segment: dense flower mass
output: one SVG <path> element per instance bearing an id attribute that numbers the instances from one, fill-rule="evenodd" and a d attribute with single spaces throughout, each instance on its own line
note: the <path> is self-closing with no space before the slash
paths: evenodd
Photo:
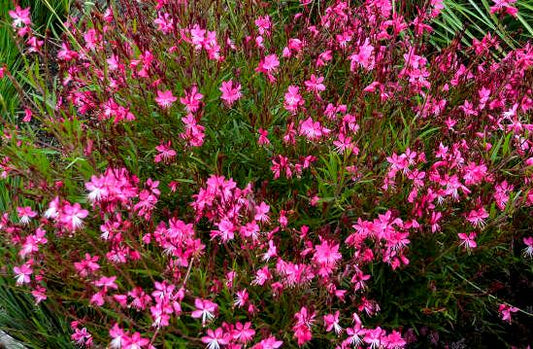
<path id="1" fill-rule="evenodd" d="M 271 349 L 284 347 L 401 348 L 423 341 L 414 334 L 427 323 L 433 331 L 449 325 L 460 310 L 470 315 L 468 296 L 491 303 L 491 312 L 510 324 L 518 316 L 532 316 L 518 304 L 508 304 L 492 283 L 486 293 L 476 282 L 487 270 L 479 264 L 482 257 L 530 263 L 533 255 L 533 132 L 533 43 L 504 51 L 496 38 L 489 35 L 467 43 L 459 38 L 438 51 L 430 44 L 432 28 L 444 5 L 440 0 L 422 1 L 410 12 L 388 0 L 342 1 L 271 3 L 217 1 L 116 0 L 65 22 L 66 32 L 54 51 L 47 49 L 32 28 L 31 10 L 18 7 L 9 13 L 24 55 L 40 63 L 29 68 L 31 75 L 43 65 L 56 68 L 58 74 L 35 80 L 34 97 L 23 94 L 25 120 L 6 121 L 2 127 L 1 180 L 18 179 L 22 184 L 14 189 L 13 206 L 1 216 L 0 232 L 14 285 L 29 289 L 36 303 L 57 302 L 70 315 L 71 341 L 80 347 L 141 348 L 186 347 Z M 494 15 L 517 17 L 514 1 L 499 0 L 489 9 Z M 18 84 L 13 75 L 1 67 L 0 77 Z M 458 289 L 441 290 L 446 281 Z"/>

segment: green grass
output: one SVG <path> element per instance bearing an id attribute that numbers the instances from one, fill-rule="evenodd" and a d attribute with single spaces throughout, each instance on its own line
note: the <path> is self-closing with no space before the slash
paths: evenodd
<path id="1" fill-rule="evenodd" d="M 42 36 L 48 35 L 57 36 L 60 25 L 58 18 L 63 16 L 68 11 L 70 4 L 70 0 L 22 0 L 19 5 L 23 7 L 32 6 L 32 21 L 34 24 L 33 28 Z M 13 0 L 0 0 L 0 65 L 5 64 L 11 72 L 16 72 L 22 66 L 22 61 L 19 49 L 13 37 L 13 31 L 11 25 L 11 19 L 8 13 L 13 7 Z M 19 102 L 16 92 L 14 88 L 7 78 L 0 80 L 0 116 L 3 118 L 11 118 L 16 113 Z"/>
<path id="2" fill-rule="evenodd" d="M 15 289 L 0 277 L 0 328 L 13 337 L 23 343 L 27 348 L 73 348 L 70 338 L 69 331 L 69 325 L 66 317 L 56 316 L 54 304 L 47 301 L 42 306 L 34 306 L 32 296 Z"/>
<path id="3" fill-rule="evenodd" d="M 514 48 L 519 47 L 529 40 L 533 39 L 533 0 L 518 0 L 514 5 L 518 8 L 519 12 L 516 19 L 508 15 L 502 16 L 490 13 L 490 8 L 493 4 L 491 0 L 444 0 L 445 8 L 435 22 L 433 40 L 434 44 L 438 47 L 443 47 L 450 43 L 458 33 L 463 33 L 461 42 L 466 45 L 470 46 L 474 38 L 481 39 L 490 31 L 494 37 L 499 37 L 505 52 L 505 48 Z"/>

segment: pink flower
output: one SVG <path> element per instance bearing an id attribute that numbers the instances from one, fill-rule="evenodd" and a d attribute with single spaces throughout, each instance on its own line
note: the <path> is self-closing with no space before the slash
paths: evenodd
<path id="1" fill-rule="evenodd" d="M 441 12 L 441 10 L 445 8 L 444 1 L 445 0 L 431 0 L 432 11 L 431 14 L 432 17 L 437 17 Z"/>
<path id="2" fill-rule="evenodd" d="M 299 87 L 292 85 L 288 87 L 288 90 L 285 94 L 284 106 L 286 110 L 294 114 L 295 113 L 297 112 L 298 107 L 304 104 L 304 101 L 302 97 L 299 93 Z"/>
<path id="3" fill-rule="evenodd" d="M 206 30 L 201 28 L 198 24 L 195 24 L 191 30 L 190 28 L 191 41 L 197 50 L 201 49 L 204 42 L 206 33 L 207 32 Z"/>
<path id="4" fill-rule="evenodd" d="M 110 348 L 115 349 L 119 349 L 123 347 L 129 338 L 124 330 L 120 328 L 118 324 L 116 322 L 111 329 L 109 331 L 111 338 L 113 338 L 109 346 Z"/>
<path id="5" fill-rule="evenodd" d="M 30 276 L 33 272 L 30 262 L 24 264 L 19 267 L 14 267 L 13 270 L 16 275 L 15 277 L 16 281 L 16 285 L 21 285 L 26 283 L 30 283 Z"/>
<path id="6" fill-rule="evenodd" d="M 71 338 L 76 344 L 80 345 L 84 345 L 88 347 L 92 346 L 92 340 L 93 342 L 92 336 L 85 327 L 80 330 L 80 329 L 75 327 L 74 332 L 71 336 Z"/>
<path id="7" fill-rule="evenodd" d="M 261 145 L 266 145 L 270 144 L 270 140 L 268 138 L 268 131 L 261 128 L 259 128 L 258 131 L 259 135 L 258 144 Z"/>
<path id="8" fill-rule="evenodd" d="M 113 54 L 112 53 L 111 57 L 106 60 L 106 62 L 108 65 L 109 72 L 110 71 L 114 71 L 120 69 L 122 70 L 124 68 L 123 65 L 120 64 L 120 61 L 117 55 Z"/>
<path id="9" fill-rule="evenodd" d="M 96 271 L 100 269 L 100 265 L 96 262 L 99 260 L 99 257 L 97 256 L 92 257 L 90 254 L 86 253 L 85 255 L 85 259 L 79 262 L 74 262 L 74 267 L 81 277 L 87 277 L 87 276 L 92 274 Z"/>
<path id="10" fill-rule="evenodd" d="M 45 288 L 41 286 L 37 286 L 31 293 L 35 300 L 35 303 L 36 305 L 43 301 L 47 299 L 46 293 L 46 289 Z"/>
<path id="11" fill-rule="evenodd" d="M 387 348 L 395 349 L 396 348 L 404 348 L 407 344 L 405 340 L 404 340 L 399 332 L 393 329 L 392 333 L 391 333 L 387 336 L 382 337 L 382 341 L 383 345 Z"/>
<path id="12" fill-rule="evenodd" d="M 198 124 L 193 114 L 189 114 L 181 119 L 185 125 L 185 132 L 179 135 L 184 139 L 188 141 L 188 146 L 198 147 L 202 146 L 204 139 L 205 134 L 204 133 L 204 127 Z"/>
<path id="13" fill-rule="evenodd" d="M 310 341 L 312 338 L 312 333 L 309 327 L 305 326 L 295 326 L 293 329 L 294 333 L 294 337 L 298 340 L 297 341 L 298 346 L 302 346 L 306 343 Z"/>
<path id="14" fill-rule="evenodd" d="M 177 155 L 176 151 L 171 148 L 171 141 L 169 141 L 165 143 L 161 143 L 160 145 L 156 146 L 156 150 L 160 153 L 155 156 L 154 163 L 158 163 L 162 161 L 166 163 L 168 163 L 172 161 L 172 159 Z"/>
<path id="15" fill-rule="evenodd" d="M 516 3 L 516 0 L 493 0 L 494 6 L 491 7 L 490 10 L 491 13 L 496 13 L 505 12 L 510 15 L 514 17 L 516 17 L 518 12 L 517 8 L 510 5 Z"/>
<path id="16" fill-rule="evenodd" d="M 110 289 L 114 289 L 117 290 L 118 288 L 117 284 L 115 282 L 117 278 L 116 276 L 107 277 L 103 276 L 97 280 L 92 283 L 97 287 L 100 287 L 105 292 Z"/>
<path id="17" fill-rule="evenodd" d="M 478 165 L 472 162 L 465 166 L 463 178 L 466 185 L 474 185 L 479 184 L 486 178 L 487 174 L 487 167 L 483 164 Z"/>
<path id="18" fill-rule="evenodd" d="M 243 307 L 248 302 L 249 296 L 249 295 L 246 289 L 236 292 L 236 298 L 234 302 L 234 305 L 239 308 Z"/>
<path id="19" fill-rule="evenodd" d="M 203 97 L 203 95 L 198 92 L 198 90 L 197 86 L 193 86 L 190 91 L 186 91 L 184 97 L 180 98 L 180 102 L 184 105 L 186 109 L 189 113 L 193 113 L 197 111 L 198 110 L 200 106 L 200 102 Z"/>
<path id="20" fill-rule="evenodd" d="M 202 318 L 202 326 L 204 326 L 207 321 L 213 319 L 218 308 L 217 304 L 208 300 L 201 299 L 196 297 L 195 302 L 196 311 L 195 309 L 190 315 L 194 318 Z"/>
<path id="21" fill-rule="evenodd" d="M 262 340 L 257 344 L 252 347 L 252 349 L 277 349 L 281 347 L 283 343 L 283 341 L 278 340 L 273 336 L 269 336 L 269 337 L 263 340 Z"/>
<path id="22" fill-rule="evenodd" d="M 305 120 L 306 121 L 301 122 L 300 126 L 299 135 L 304 135 L 307 139 L 311 140 L 316 140 L 330 133 L 330 130 L 322 126 L 319 121 L 315 121 L 310 117 Z"/>
<path id="23" fill-rule="evenodd" d="M 98 307 L 102 307 L 105 303 L 104 297 L 106 296 L 106 292 L 102 290 L 101 290 L 96 293 L 90 298 L 90 304 L 94 305 Z"/>
<path id="24" fill-rule="evenodd" d="M 252 323 L 251 322 L 247 322 L 244 324 L 238 322 L 235 324 L 235 328 L 233 331 L 232 335 L 233 339 L 238 341 L 242 343 L 242 344 L 246 344 L 252 340 L 256 332 L 252 327 Z"/>
<path id="25" fill-rule="evenodd" d="M 297 312 L 294 316 L 296 319 L 296 323 L 293 327 L 294 335 L 297 339 L 298 345 L 301 346 L 312 339 L 311 327 L 313 323 L 316 316 L 316 312 L 309 313 L 306 307 L 302 307 L 299 312 Z"/>
<path id="26" fill-rule="evenodd" d="M 158 18 L 153 23 L 157 25 L 157 29 L 165 34 L 166 34 L 170 33 L 173 29 L 174 21 L 170 14 L 168 13 L 158 13 Z"/>
<path id="27" fill-rule="evenodd" d="M 271 258 L 276 256 L 277 254 L 277 248 L 272 240 L 269 240 L 268 245 L 269 243 L 269 247 L 266 253 L 264 254 L 262 259 L 265 261 L 269 261 Z"/>
<path id="28" fill-rule="evenodd" d="M 168 90 L 164 91 L 159 91 L 158 89 L 157 94 L 158 95 L 155 99 L 155 100 L 160 107 L 164 109 L 171 107 L 173 103 L 177 100 L 177 97 L 173 96 L 172 91 Z"/>
<path id="29" fill-rule="evenodd" d="M 262 35 L 267 34 L 265 35 L 270 35 L 270 30 L 272 26 L 271 20 L 269 16 L 265 14 L 265 16 L 259 18 L 255 20 L 255 24 L 258 28 L 259 33 Z"/>
<path id="30" fill-rule="evenodd" d="M 35 235 L 30 235 L 26 237 L 20 251 L 19 250 L 19 255 L 24 259 L 28 254 L 32 254 L 39 251 L 39 244 L 44 244 L 48 241 L 44 236 L 46 232 L 42 228 L 37 228 Z"/>
<path id="31" fill-rule="evenodd" d="M 289 221 L 286 215 L 286 211 L 285 210 L 281 210 L 280 212 L 278 221 L 281 226 L 283 227 L 287 227 Z"/>
<path id="32" fill-rule="evenodd" d="M 310 327 L 313 323 L 316 316 L 316 312 L 309 313 L 308 309 L 306 307 L 302 307 L 299 312 L 298 311 L 295 315 L 297 325 L 304 325 Z"/>
<path id="33" fill-rule="evenodd" d="M 38 40 L 37 37 L 33 36 L 29 38 L 26 43 L 30 46 L 28 50 L 29 53 L 39 53 L 44 43 L 44 40 Z"/>
<path id="34" fill-rule="evenodd" d="M 366 38 L 364 43 L 360 47 L 359 45 L 359 50 L 357 54 L 355 53 L 350 56 L 351 64 L 351 70 L 354 71 L 356 70 L 356 64 L 358 64 L 362 67 L 369 70 L 373 68 L 374 64 L 374 60 L 373 56 L 374 52 L 374 47 L 370 43 L 368 38 Z"/>
<path id="35" fill-rule="evenodd" d="M 479 226 L 483 226 L 485 223 L 485 219 L 489 217 L 489 215 L 486 211 L 484 207 L 480 207 L 479 209 L 475 209 L 470 211 L 467 216 L 467 220 L 475 227 Z"/>
<path id="36" fill-rule="evenodd" d="M 356 321 L 355 327 L 351 327 L 347 328 L 346 333 L 349 337 L 345 340 L 351 345 L 353 345 L 357 347 L 361 344 L 362 344 L 363 339 L 361 339 L 365 336 L 366 330 L 362 328 L 361 329 L 361 325 L 360 321 Z M 356 315 L 357 316 L 358 315 L 354 313 L 354 315 Z"/>
<path id="37" fill-rule="evenodd" d="M 266 265 L 257 271 L 254 280 L 252 281 L 252 285 L 256 285 L 263 286 L 266 282 L 272 278 L 272 276 L 269 270 L 268 265 Z"/>
<path id="38" fill-rule="evenodd" d="M 227 81 L 223 81 L 220 90 L 222 93 L 221 99 L 229 106 L 231 107 L 235 101 L 236 101 L 241 98 L 241 86 L 239 83 L 235 83 L 231 80 Z"/>
<path id="39" fill-rule="evenodd" d="M 328 314 L 324 315 L 324 324 L 326 328 L 326 331 L 329 332 L 333 330 L 334 329 L 337 335 L 341 333 L 343 328 L 339 325 L 339 321 L 340 311 L 336 310 L 335 314 Z"/>
<path id="40" fill-rule="evenodd" d="M 24 113 L 25 115 L 23 119 L 23 122 L 30 122 L 32 119 L 33 113 L 30 108 L 25 108 Z"/>
<path id="41" fill-rule="evenodd" d="M 106 182 L 104 177 L 98 177 L 93 175 L 90 182 L 85 183 L 85 187 L 89 192 L 88 197 L 89 201 L 94 202 L 100 201 L 100 200 L 108 195 L 108 191 L 106 187 Z"/>
<path id="42" fill-rule="evenodd" d="M 364 342 L 366 342 L 369 346 L 372 349 L 380 347 L 382 338 L 383 338 L 386 333 L 379 327 L 378 327 L 374 329 L 368 329 L 365 331 Z"/>
<path id="43" fill-rule="evenodd" d="M 316 62 L 316 66 L 319 67 L 325 66 L 333 57 L 332 56 L 332 51 L 330 50 L 326 50 L 319 55 Z"/>
<path id="44" fill-rule="evenodd" d="M 141 349 L 147 347 L 147 346 L 150 342 L 150 340 L 146 338 L 142 338 L 140 333 L 139 332 L 135 332 L 130 338 L 125 338 L 124 343 L 124 349 Z"/>
<path id="45" fill-rule="evenodd" d="M 366 288 L 366 281 L 370 279 L 371 276 L 369 275 L 364 274 L 361 270 L 356 270 L 355 274 L 354 275 L 351 280 L 351 281 L 354 285 L 354 289 L 355 291 Z"/>
<path id="46" fill-rule="evenodd" d="M 61 48 L 61 49 L 57 54 L 57 58 L 60 60 L 69 61 L 77 59 L 79 55 L 76 51 L 72 50 L 71 51 L 66 43 L 62 43 Z"/>
<path id="47" fill-rule="evenodd" d="M 313 257 L 313 261 L 318 265 L 319 269 L 318 274 L 325 277 L 332 273 L 337 263 L 343 256 L 338 252 L 340 244 L 335 245 L 331 244 L 324 240 L 320 245 L 315 245 L 315 252 Z"/>
<path id="48" fill-rule="evenodd" d="M 123 120 L 132 121 L 136 119 L 132 112 L 127 108 L 118 104 L 111 98 L 103 105 L 103 119 L 109 119 L 113 118 L 115 124 Z"/>
<path id="49" fill-rule="evenodd" d="M 93 50 L 96 49 L 97 45 L 101 40 L 101 38 L 97 31 L 94 29 L 89 29 L 83 36 L 86 43 L 85 47 L 89 50 Z"/>
<path id="50" fill-rule="evenodd" d="M 73 205 L 66 202 L 61 211 L 59 216 L 59 220 L 66 228 L 72 232 L 76 231 L 79 228 L 83 226 L 83 219 L 87 217 L 88 211 L 81 208 L 81 206 L 78 202 Z"/>
<path id="51" fill-rule="evenodd" d="M 315 246 L 315 253 L 313 259 L 316 263 L 320 264 L 329 265 L 334 265 L 343 257 L 338 251 L 340 246 L 339 244 L 334 245 L 325 240 L 323 240 L 321 244 Z"/>
<path id="52" fill-rule="evenodd" d="M 23 9 L 20 6 L 16 6 L 15 10 L 12 10 L 8 12 L 10 16 L 13 20 L 12 24 L 14 28 L 18 28 L 24 26 L 30 26 L 31 24 L 30 11 L 30 7 Z"/>
<path id="53" fill-rule="evenodd" d="M 31 207 L 27 206 L 25 207 L 17 207 L 18 216 L 22 224 L 29 224 L 30 220 L 38 215 L 37 214 L 37 213 L 32 210 Z"/>
<path id="54" fill-rule="evenodd" d="M 289 57 L 294 53 L 298 53 L 302 50 L 305 45 L 305 43 L 301 40 L 297 38 L 290 38 L 288 42 L 288 46 L 284 49 L 284 57 L 286 57 L 285 53 L 286 53 L 285 49 L 289 50 L 290 54 L 288 55 Z"/>
<path id="55" fill-rule="evenodd" d="M 519 311 L 519 309 L 515 307 L 513 307 L 507 304 L 500 304 L 498 310 L 500 313 L 503 321 L 508 321 L 506 322 L 511 323 L 511 314 Z"/>
<path id="56" fill-rule="evenodd" d="M 260 61 L 256 70 L 258 72 L 264 73 L 268 77 L 270 82 L 274 82 L 275 80 L 274 76 L 272 75 L 276 70 L 279 67 L 280 63 L 276 55 L 274 54 L 270 54 L 272 55 L 267 55 L 265 58 Z"/>
<path id="57" fill-rule="evenodd" d="M 459 233 L 458 235 L 461 240 L 461 244 L 459 245 L 464 246 L 468 249 L 477 247 L 477 243 L 476 243 L 475 239 L 477 235 L 475 232 L 473 232 L 468 234 L 464 233 Z"/>
<path id="58" fill-rule="evenodd" d="M 128 292 L 128 296 L 132 298 L 134 298 L 133 299 L 130 305 L 135 309 L 140 310 L 144 310 L 152 300 L 151 298 L 141 287 L 137 286 L 133 290 Z"/>
<path id="59" fill-rule="evenodd" d="M 271 171 L 272 171 L 274 175 L 274 179 L 275 179 L 279 178 L 283 170 L 285 173 L 286 178 L 291 178 L 293 174 L 291 169 L 292 165 L 290 163 L 288 158 L 284 156 L 280 155 L 277 155 L 272 161 Z"/>
<path id="60" fill-rule="evenodd" d="M 338 151 L 342 155 L 346 150 L 350 150 L 353 154 L 358 155 L 359 151 L 358 147 L 352 142 L 352 138 L 351 137 L 347 137 L 344 133 L 339 133 L 338 138 L 338 140 L 336 140 L 332 143 L 336 146 L 337 153 Z"/>
<path id="61" fill-rule="evenodd" d="M 493 196 L 499 209 L 504 210 L 509 199 L 509 193 L 513 190 L 513 186 L 508 184 L 508 182 L 504 180 L 503 182 L 496 185 L 494 189 L 495 189 Z"/>
<path id="62" fill-rule="evenodd" d="M 275 54 L 271 54 L 266 56 L 260 65 L 263 69 L 270 73 L 276 70 L 280 63 L 276 55 Z"/>
<path id="63" fill-rule="evenodd" d="M 256 221 L 263 222 L 269 222 L 270 220 L 268 213 L 270 210 L 270 206 L 265 203 L 266 202 L 261 202 L 259 206 L 255 206 L 255 214 L 254 218 Z"/>
<path id="64" fill-rule="evenodd" d="M 214 331 L 210 329 L 207 330 L 207 335 L 203 337 L 201 339 L 203 343 L 207 344 L 207 349 L 220 349 L 220 345 L 225 345 L 229 343 L 229 338 L 228 334 L 224 333 L 223 329 L 222 328 L 218 328 L 214 330 Z"/>
<path id="65" fill-rule="evenodd" d="M 150 310 L 153 321 L 152 326 L 158 328 L 169 326 L 170 314 L 175 310 L 168 306 L 164 303 L 159 303 L 154 306 L 150 307 Z M 177 314 L 178 314 L 182 311 L 179 308 Z"/>
<path id="66" fill-rule="evenodd" d="M 59 215 L 60 206 L 59 203 L 59 197 L 56 196 L 49 204 L 49 205 L 48 209 L 44 212 L 43 216 L 48 219 L 56 219 Z"/>
<path id="67" fill-rule="evenodd" d="M 237 229 L 233 223 L 230 220 L 226 219 L 222 219 L 221 222 L 217 223 L 218 230 L 212 230 L 211 233 L 211 238 L 220 237 L 223 243 L 234 239 L 234 233 Z"/>
<path id="68" fill-rule="evenodd" d="M 308 80 L 304 82 L 307 91 L 313 92 L 317 94 L 325 90 L 326 88 L 324 84 L 322 82 L 324 81 L 324 77 L 320 77 L 318 78 L 313 74 L 312 74 L 309 80 Z"/>

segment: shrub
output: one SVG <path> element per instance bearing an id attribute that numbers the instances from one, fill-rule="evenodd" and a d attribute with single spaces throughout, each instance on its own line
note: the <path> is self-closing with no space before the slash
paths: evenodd
<path id="1" fill-rule="evenodd" d="M 32 31 L 29 9 L 18 8 L 9 14 L 27 60 L 23 78 L 32 88 L 24 88 L 5 67 L 1 74 L 16 87 L 25 106 L 16 121 L 3 123 L 2 178 L 16 178 L 20 186 L 10 186 L 12 205 L 2 217 L 3 255 L 11 282 L 30 291 L 37 304 L 53 302 L 56 313 L 69 316 L 73 342 L 78 346 L 108 346 L 114 348 L 186 347 L 269 348 L 301 346 L 345 348 L 358 345 L 391 348 L 413 345 L 482 345 L 488 341 L 526 345 L 531 303 L 526 297 L 531 274 L 532 139 L 531 130 L 533 48 L 530 43 L 508 52 L 501 61 L 494 53 L 502 44 L 491 33 L 465 48 L 458 39 L 438 52 L 430 43 L 432 25 L 442 9 L 442 1 L 428 1 L 407 14 L 393 7 L 389 0 L 357 2 L 245 2 L 214 0 L 150 1 L 118 0 L 65 23 L 62 41 L 42 40 Z M 492 11 L 499 16 L 516 15 L 511 2 L 497 1 Z M 493 319 L 498 311 L 505 322 Z M 475 330 L 481 335 L 463 338 Z"/>

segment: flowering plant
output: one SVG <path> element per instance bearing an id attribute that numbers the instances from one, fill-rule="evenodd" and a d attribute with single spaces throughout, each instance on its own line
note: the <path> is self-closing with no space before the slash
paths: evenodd
<path id="1" fill-rule="evenodd" d="M 3 214 L 0 226 L 4 255 L 15 284 L 29 289 L 37 304 L 54 301 L 71 316 L 71 339 L 77 346 L 123 348 L 189 347 L 261 349 L 298 346 L 396 348 L 423 341 L 424 324 L 433 331 L 450 331 L 448 323 L 478 308 L 481 294 L 508 323 L 513 312 L 529 317 L 523 303 L 510 305 L 477 283 L 491 277 L 483 264 L 489 259 L 530 267 L 533 190 L 532 87 L 533 46 L 529 42 L 498 59 L 501 43 L 489 34 L 465 47 L 458 39 L 438 52 L 429 42 L 433 24 L 442 9 L 442 0 L 421 1 L 415 14 L 402 13 L 388 0 L 265 3 L 212 0 L 118 0 L 65 22 L 62 40 L 41 40 L 32 28 L 29 9 L 16 8 L 10 15 L 24 54 L 35 63 L 27 68 L 30 91 L 25 91 L 12 72 L 1 71 L 17 87 L 25 104 L 23 118 L 8 118 L 3 122 L 2 179 L 16 178 L 22 184 L 10 187 L 13 207 Z M 497 1 L 491 11 L 503 15 L 517 15 L 511 1 Z M 514 243 L 523 247 L 525 257 L 513 250 Z"/>

